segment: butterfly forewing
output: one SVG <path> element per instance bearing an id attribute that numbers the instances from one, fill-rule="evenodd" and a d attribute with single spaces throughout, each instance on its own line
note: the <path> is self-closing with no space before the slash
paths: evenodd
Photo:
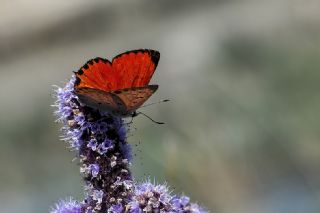
<path id="1" fill-rule="evenodd" d="M 119 55 L 114 58 L 112 62 L 112 66 L 115 72 L 114 74 L 120 79 L 124 80 L 117 82 L 117 88 L 119 89 L 137 87 L 142 87 L 148 85 L 149 82 L 155 70 L 159 60 L 160 56 L 159 52 L 152 50 L 139 50 L 135 51 L 130 51 Z"/>
<path id="2" fill-rule="evenodd" d="M 111 63 L 108 60 L 100 58 L 96 58 L 88 61 L 84 66 L 79 69 L 79 71 L 75 72 L 76 78 L 75 87 L 76 89 L 83 88 L 93 88 L 102 90 L 106 91 L 111 90 L 115 87 L 115 83 L 113 83 L 117 80 L 115 78 L 113 74 L 112 76 L 113 70 Z"/>
<path id="3" fill-rule="evenodd" d="M 116 56 L 110 63 L 107 59 L 99 58 L 91 59 L 82 67 L 75 73 L 76 77 L 76 81 L 75 88 L 81 88 L 85 87 L 98 89 L 106 91 L 111 91 L 135 87 L 142 87 L 148 85 L 149 82 L 155 70 L 158 63 L 161 54 L 157 51 L 145 49 L 140 50 L 129 51 Z"/>

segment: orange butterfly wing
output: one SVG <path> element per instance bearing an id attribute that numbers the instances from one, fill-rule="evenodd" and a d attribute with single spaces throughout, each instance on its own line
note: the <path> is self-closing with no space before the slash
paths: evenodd
<path id="1" fill-rule="evenodd" d="M 75 72 L 76 78 L 75 89 L 83 88 L 85 87 L 98 89 L 106 91 L 113 91 L 127 88 L 147 86 L 157 66 L 158 62 L 160 58 L 160 54 L 158 51 L 145 49 L 140 50 L 129 51 L 116 56 L 112 61 L 112 63 L 105 59 L 100 58 L 96 58 L 88 61 L 78 72 Z"/>
<path id="2" fill-rule="evenodd" d="M 113 72 L 112 63 L 105 59 L 99 58 L 92 59 L 90 60 L 82 67 L 76 72 L 75 73 L 76 77 L 75 86 L 76 91 L 80 89 L 81 88 L 93 88 L 108 91 L 112 90 L 114 88 L 115 82 L 114 76 L 112 74 Z"/>
<path id="3" fill-rule="evenodd" d="M 75 72 L 76 78 L 74 89 L 80 100 L 89 106 L 106 111 L 110 111 L 116 114 L 127 115 L 138 108 L 157 90 L 158 86 L 156 85 L 148 85 L 149 82 L 156 68 L 161 55 L 158 51 L 145 49 L 129 51 L 116 56 L 111 62 L 102 58 L 97 58 L 90 60 L 77 72 Z"/>
<path id="4" fill-rule="evenodd" d="M 142 87 L 148 85 L 149 82 L 157 66 L 158 62 L 160 58 L 160 54 L 158 51 L 150 50 L 137 50 L 133 51 L 129 51 L 121 54 L 115 57 L 112 62 L 112 66 L 114 70 L 114 75 L 116 79 L 122 79 L 121 81 L 117 81 L 116 88 L 119 89 L 137 87 Z"/>

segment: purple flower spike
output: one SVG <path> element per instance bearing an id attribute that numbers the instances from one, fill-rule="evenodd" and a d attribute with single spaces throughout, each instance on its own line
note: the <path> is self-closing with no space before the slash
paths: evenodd
<path id="1" fill-rule="evenodd" d="M 92 196 L 93 200 L 97 201 L 97 203 L 100 203 L 98 204 L 102 203 L 102 201 L 104 193 L 102 190 L 94 190 Z"/>
<path id="2" fill-rule="evenodd" d="M 62 130 L 64 134 L 64 140 L 68 143 L 70 148 L 75 151 L 81 165 L 80 170 L 83 176 L 86 194 L 84 201 L 80 203 L 71 199 L 59 202 L 52 210 L 51 213 L 140 213 L 145 212 L 149 213 L 153 212 L 166 213 L 172 212 L 191 213 L 205 213 L 205 211 L 196 204 L 191 204 L 188 197 L 184 196 L 180 197 L 170 195 L 168 188 L 164 185 L 156 185 L 152 184 L 148 181 L 140 185 L 135 183 L 132 177 L 129 167 L 132 156 L 132 151 L 131 147 L 126 140 L 126 133 L 128 128 L 122 118 L 91 108 L 80 103 L 78 98 L 74 91 L 75 78 L 73 76 L 69 83 L 63 88 L 58 88 L 56 91 L 57 100 L 55 104 L 58 121 L 64 124 Z"/>
<path id="3" fill-rule="evenodd" d="M 92 151 L 96 151 L 97 149 L 98 144 L 96 140 L 95 139 L 91 139 L 87 145 L 88 148 L 91 148 Z"/>
<path id="4" fill-rule="evenodd" d="M 97 164 L 93 164 L 89 165 L 90 172 L 92 176 L 92 177 L 96 178 L 98 176 L 99 170 L 99 165 Z"/>
<path id="5" fill-rule="evenodd" d="M 121 204 L 116 204 L 118 205 L 113 205 L 108 209 L 108 213 L 122 213 L 124 208 L 123 207 Z"/>
<path id="6" fill-rule="evenodd" d="M 67 199 L 69 200 L 63 200 L 56 204 L 55 209 L 54 207 L 50 213 L 79 213 L 83 212 L 84 206 L 79 203 L 71 198 Z"/>
<path id="7" fill-rule="evenodd" d="M 186 206 L 190 201 L 190 198 L 185 196 L 182 196 L 181 199 L 181 204 L 182 206 Z"/>
<path id="8" fill-rule="evenodd" d="M 107 139 L 105 139 L 105 141 L 100 144 L 99 145 L 97 150 L 100 155 L 102 155 L 106 153 L 107 153 L 108 150 L 113 148 L 113 144 L 111 140 Z"/>

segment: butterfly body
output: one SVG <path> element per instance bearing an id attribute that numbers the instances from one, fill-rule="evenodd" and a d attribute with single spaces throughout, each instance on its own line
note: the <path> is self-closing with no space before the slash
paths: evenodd
<path id="1" fill-rule="evenodd" d="M 75 73 L 76 77 L 74 88 L 79 100 L 85 105 L 120 116 L 132 116 L 135 112 L 157 89 L 159 85 L 148 85 L 149 82 L 156 68 L 160 57 L 160 53 L 153 50 L 144 49 L 140 50 L 129 51 L 121 54 L 113 58 L 112 63 L 106 59 L 96 58 L 89 61 Z"/>

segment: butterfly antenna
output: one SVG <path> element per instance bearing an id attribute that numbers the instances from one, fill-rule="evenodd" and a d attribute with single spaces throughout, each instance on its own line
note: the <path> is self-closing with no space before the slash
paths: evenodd
<path id="1" fill-rule="evenodd" d="M 166 124 L 163 122 L 158 122 L 152 119 L 152 118 L 145 114 L 141 112 L 137 112 L 137 115 L 140 114 L 144 115 L 146 117 L 152 121 L 153 122 L 159 124 Z"/>
<path id="2" fill-rule="evenodd" d="M 152 105 L 161 103 L 171 101 L 168 99 L 163 99 L 165 100 L 161 100 L 157 102 L 155 102 L 148 104 L 144 105 L 138 108 L 140 108 L 147 107 Z"/>

